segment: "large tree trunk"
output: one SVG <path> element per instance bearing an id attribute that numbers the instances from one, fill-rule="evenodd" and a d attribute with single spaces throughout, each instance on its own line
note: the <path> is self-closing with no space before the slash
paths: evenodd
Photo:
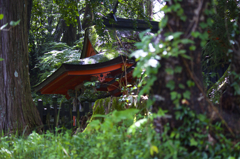
<path id="1" fill-rule="evenodd" d="M 229 78 L 230 81 L 225 92 L 223 94 L 221 98 L 220 105 L 220 107 L 222 111 L 223 116 L 225 120 L 228 124 L 229 126 L 235 133 L 236 134 L 240 133 L 240 96 L 239 92 L 240 86 L 239 88 L 240 82 L 239 78 L 240 74 L 240 35 L 236 34 L 235 38 L 235 42 L 230 49 L 232 50 L 232 58 L 230 68 L 230 72 L 232 72 Z M 238 28 L 240 25 L 240 20 L 238 17 L 237 25 L 238 23 Z M 227 32 L 229 35 L 231 31 L 226 27 Z"/>
<path id="2" fill-rule="evenodd" d="M 15 1 L 11 0 L 0 0 L 1 11 L 4 15 L 4 19 L 0 21 L 0 26 L 7 23 L 10 23 L 10 21 L 14 21 L 21 20 L 20 24 L 13 28 L 8 31 L 0 31 L 0 57 L 4 59 L 4 60 L 0 62 L 0 130 L 7 131 L 21 131 L 25 129 L 27 130 L 31 130 L 38 126 L 42 125 L 37 109 L 32 100 L 31 94 L 29 77 L 28 58 L 28 6 L 28 0 Z"/>
<path id="3" fill-rule="evenodd" d="M 185 105 L 197 113 L 205 113 L 210 118 L 212 122 L 221 121 L 225 127 L 227 132 L 231 133 L 233 135 L 240 132 L 240 122 L 239 118 L 240 108 L 240 95 L 234 95 L 234 91 L 231 86 L 222 97 L 222 107 L 215 107 L 208 98 L 207 98 L 203 88 L 201 64 L 201 57 L 202 49 L 200 45 L 200 39 L 191 37 L 191 33 L 196 31 L 203 32 L 203 31 L 199 25 L 199 23 L 206 21 L 206 17 L 203 13 L 207 6 L 207 2 L 211 2 L 208 0 L 200 0 L 196 2 L 194 1 L 182 0 L 180 4 L 187 18 L 185 22 L 180 20 L 180 18 L 173 12 L 167 14 L 168 18 L 168 22 L 158 39 L 162 39 L 164 42 L 164 34 L 167 32 L 183 32 L 182 38 L 192 39 L 195 43 L 194 45 L 196 48 L 194 52 L 189 50 L 190 45 L 180 45 L 178 48 L 186 50 L 186 55 L 190 56 L 192 60 L 188 60 L 182 57 L 171 57 L 167 59 L 165 58 L 160 61 L 161 66 L 157 74 L 157 79 L 152 88 L 152 94 L 156 97 L 156 101 L 153 106 L 153 110 L 156 112 L 160 107 L 164 110 L 168 110 L 168 114 L 172 115 L 172 119 L 165 121 L 159 117 L 154 121 L 157 132 L 161 132 L 162 126 L 165 122 L 169 122 L 172 128 L 178 127 L 181 123 L 181 121 L 175 119 L 175 114 L 174 114 L 176 106 L 171 99 L 171 92 L 176 91 L 180 96 L 179 101 L 180 105 Z M 238 74 L 240 74 L 240 64 L 239 62 L 240 58 L 239 49 L 240 38 L 239 34 L 236 38 L 236 44 L 233 48 L 233 56 L 231 68 L 233 70 Z M 174 70 L 178 66 L 182 67 L 181 73 L 168 74 L 164 69 L 169 68 Z M 175 86 L 174 90 L 170 90 L 167 85 L 170 80 L 175 81 Z M 183 93 L 189 89 L 191 95 L 189 99 L 184 99 Z M 186 84 L 188 80 L 195 81 L 195 86 L 189 88 Z M 174 1 L 168 1 L 166 5 L 173 5 Z M 185 89 L 180 88 L 178 84 L 184 84 Z M 235 82 L 233 79 L 231 83 Z M 238 84 L 240 84 L 238 80 Z"/>
<path id="4" fill-rule="evenodd" d="M 166 26 L 161 33 L 158 38 L 156 38 L 155 42 L 160 42 L 156 39 L 161 39 L 165 42 L 164 34 L 168 32 L 183 32 L 181 38 L 185 38 L 193 40 L 196 48 L 195 51 L 189 51 L 189 44 L 179 45 L 179 50 L 182 49 L 186 50 L 186 55 L 190 56 L 192 60 L 189 60 L 180 56 L 174 57 L 165 58 L 159 61 L 161 65 L 158 71 L 157 75 L 157 79 L 152 87 L 152 94 L 156 97 L 156 101 L 153 106 L 153 109 L 156 113 L 160 106 L 164 110 L 168 110 L 168 114 L 172 115 L 172 119 L 166 122 L 169 122 L 171 127 L 175 128 L 180 125 L 181 121 L 177 121 L 174 114 L 176 106 L 175 104 L 179 102 L 179 105 L 185 105 L 198 113 L 212 112 L 208 108 L 203 92 L 202 72 L 201 67 L 201 54 L 202 50 L 200 44 L 200 39 L 191 37 L 191 32 L 196 31 L 203 32 L 199 26 L 199 23 L 207 20 L 203 14 L 207 6 L 207 0 L 191 1 L 183 0 L 179 2 L 186 16 L 186 21 L 182 21 L 179 16 L 178 16 L 173 12 L 166 14 L 168 17 L 168 22 Z M 154 121 L 157 132 L 161 132 L 163 122 L 161 118 L 158 118 Z M 166 72 L 166 69 L 171 69 L 173 70 L 177 67 L 181 67 L 182 71 L 179 73 L 170 74 Z M 179 95 L 179 100 L 174 99 L 175 103 L 171 99 L 171 92 L 177 92 Z M 168 82 L 172 80 L 175 82 L 175 88 L 171 91 L 167 86 Z M 185 91 L 190 91 L 190 99 L 185 98 L 183 95 Z M 190 87 L 186 84 L 188 80 L 195 82 L 195 86 Z M 172 5 L 176 2 L 172 1 L 167 1 L 168 6 Z M 180 88 L 178 84 L 182 84 L 185 88 Z"/>

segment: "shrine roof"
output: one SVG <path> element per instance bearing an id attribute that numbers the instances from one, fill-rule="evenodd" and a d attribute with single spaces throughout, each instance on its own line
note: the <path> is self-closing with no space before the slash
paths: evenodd
<path id="1" fill-rule="evenodd" d="M 88 81 L 91 79 L 92 75 L 100 74 L 101 73 L 114 71 L 122 68 L 122 66 L 125 61 L 130 64 L 131 62 L 131 66 L 134 62 L 134 61 L 130 59 L 130 60 L 125 57 L 121 56 L 118 57 L 113 59 L 105 62 L 96 63 L 92 64 L 62 64 L 62 66 L 50 76 L 45 80 L 36 86 L 35 87 L 35 91 L 39 91 L 43 94 L 62 94 L 67 95 L 67 90 L 69 89 L 73 89 L 78 85 L 83 82 L 87 80 Z"/>
<path id="2" fill-rule="evenodd" d="M 110 54 L 104 53 L 100 53 L 89 57 L 83 58 L 85 59 L 80 59 L 79 61 L 79 65 L 95 64 L 99 63 L 106 62 L 113 59 L 118 57 L 122 55 L 117 54 L 113 54 L 109 53 Z"/>
<path id="3" fill-rule="evenodd" d="M 140 31 L 144 31 L 150 28 L 152 33 L 156 33 L 158 30 L 158 26 L 159 28 L 158 22 L 152 21 L 147 22 L 143 20 L 126 19 L 122 18 L 117 18 L 116 17 L 117 21 L 112 20 L 114 19 L 103 18 L 103 25 L 104 27 L 102 31 L 104 34 L 105 41 L 102 37 L 98 37 L 96 30 L 96 25 L 94 25 L 86 29 L 85 31 L 83 47 L 80 59 L 83 59 L 92 55 L 94 55 L 100 53 L 111 53 L 116 54 L 127 55 L 131 53 L 131 50 L 135 50 L 134 42 L 135 43 L 140 41 L 139 35 Z"/>
<path id="4" fill-rule="evenodd" d="M 160 22 L 152 21 L 147 22 L 143 20 L 128 19 L 122 18 L 117 18 L 116 17 L 117 21 L 112 20 L 114 19 L 103 18 L 103 23 L 106 27 L 118 29 L 127 30 L 143 31 L 147 29 L 151 29 L 151 32 L 157 32 L 159 30 L 159 26 L 158 23 Z"/>
<path id="5" fill-rule="evenodd" d="M 84 40 L 83 44 L 83 48 L 80 59 L 77 63 L 73 64 L 67 64 L 65 63 L 51 75 L 46 79 L 35 87 L 35 91 L 39 91 L 43 94 L 61 94 L 68 96 L 67 92 L 69 89 L 73 89 L 85 81 L 90 81 L 92 77 L 97 75 L 104 74 L 109 75 L 104 82 L 110 82 L 117 86 L 117 82 L 113 79 L 117 76 L 121 77 L 123 72 L 122 66 L 127 62 L 127 66 L 134 66 L 135 61 L 127 58 L 127 56 L 134 49 L 134 43 L 140 41 L 138 36 L 139 32 L 150 28 L 149 24 L 151 24 L 152 32 L 157 32 L 158 28 L 158 22 L 147 22 L 140 20 L 132 20 L 120 18 L 117 18 L 117 21 L 113 21 L 108 19 L 104 19 L 105 31 L 110 41 L 110 44 L 107 44 L 99 38 L 96 32 L 95 25 L 85 30 Z M 108 87 L 108 91 L 116 89 L 115 87 L 111 88 L 105 84 Z M 126 76 L 132 79 L 130 71 Z"/>

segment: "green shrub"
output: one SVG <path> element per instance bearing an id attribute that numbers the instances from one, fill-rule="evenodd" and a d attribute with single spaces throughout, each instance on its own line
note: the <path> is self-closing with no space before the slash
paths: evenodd
<path id="1" fill-rule="evenodd" d="M 227 158 L 236 159 L 239 157 L 240 149 L 239 143 L 237 144 L 228 139 L 222 134 L 220 125 L 210 125 L 208 119 L 203 115 L 197 115 L 192 111 L 187 112 L 188 108 L 180 108 L 183 110 L 178 110 L 178 117 L 185 121 L 183 125 L 174 130 L 170 130 L 168 125 L 164 126 L 164 131 L 159 134 L 155 132 L 152 122 L 155 117 L 164 118 L 163 113 L 153 114 L 147 118 L 146 117 L 135 122 L 135 114 L 139 113 L 139 110 L 130 108 L 122 111 L 114 111 L 107 115 L 96 115 L 96 117 L 104 117 L 105 119 L 103 123 L 98 120 L 93 120 L 84 132 L 72 135 L 72 131 L 67 131 L 55 134 L 48 132 L 41 135 L 35 132 L 26 137 L 19 137 L 12 135 L 1 137 L 0 148 L 0 159 L 6 159 L 10 158 L 17 159 L 36 158 L 47 159 L 52 158 L 57 159 L 70 158 L 77 159 L 81 158 L 88 159 L 103 159 L 112 158 L 116 159 L 121 158 L 125 159 L 134 158 L 148 159 L 155 158 L 200 158 Z M 215 143 L 209 141 L 208 137 L 210 130 L 214 133 L 217 140 Z"/>

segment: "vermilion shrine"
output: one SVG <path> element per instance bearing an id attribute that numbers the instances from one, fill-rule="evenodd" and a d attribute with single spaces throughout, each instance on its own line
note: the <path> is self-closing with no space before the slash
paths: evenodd
<path id="1" fill-rule="evenodd" d="M 104 91 L 108 92 L 106 97 L 109 96 L 119 96 L 122 94 L 121 87 L 127 85 L 125 84 L 134 82 L 134 78 L 131 76 L 136 63 L 134 59 L 130 59 L 128 56 L 134 48 L 134 43 L 140 40 L 138 37 L 139 32 L 151 28 L 152 32 L 158 32 L 158 22 L 149 21 L 148 23 L 142 20 L 133 20 L 118 18 L 115 19 L 112 23 L 112 19 L 104 19 L 105 28 L 104 32 L 109 35 L 109 38 L 112 43 L 111 46 L 104 44 L 104 42 L 96 38 L 96 34 L 90 34 L 96 30 L 92 27 L 86 29 L 84 38 L 83 47 L 80 60 L 77 64 L 64 64 L 44 81 L 35 87 L 36 91 L 42 94 L 59 94 L 64 95 L 68 100 L 72 97 L 76 99 L 73 103 L 72 115 L 73 123 L 75 127 L 75 120 L 78 110 L 78 105 L 86 105 L 81 101 L 77 100 L 78 92 L 83 92 L 82 85 L 87 81 L 96 81 L 95 89 L 98 91 Z M 54 106 L 55 116 L 57 113 L 57 107 Z M 40 116 L 43 117 L 43 113 L 40 107 Z M 88 104 L 87 109 L 89 110 L 90 105 Z M 50 112 L 49 106 L 47 111 Z M 69 92 L 73 93 L 71 96 Z"/>
<path id="2" fill-rule="evenodd" d="M 60 94 L 65 95 L 69 100 L 68 90 L 72 90 L 81 89 L 77 86 L 79 86 L 85 81 L 91 81 L 96 76 L 100 84 L 96 89 L 99 91 L 108 91 L 109 95 L 118 96 L 122 93 L 119 88 L 119 82 L 125 82 L 131 83 L 133 79 L 132 76 L 132 72 L 135 65 L 135 61 L 128 58 L 126 53 L 124 53 L 122 49 L 120 54 L 116 57 L 107 61 L 101 62 L 101 58 L 108 54 L 111 54 L 111 52 L 98 53 L 93 46 L 92 42 L 89 37 L 89 29 L 87 29 L 85 33 L 83 48 L 82 53 L 80 59 L 81 59 L 79 64 L 62 64 L 62 66 L 49 77 L 35 88 L 36 90 L 41 92 L 41 94 Z M 104 23 L 107 29 L 111 30 L 118 31 L 120 36 L 129 36 L 125 34 L 131 34 L 130 32 L 135 30 L 140 31 L 145 30 L 149 28 L 149 24 L 141 20 L 132 20 L 117 18 L 117 22 L 111 24 L 108 19 L 104 19 Z M 152 26 L 152 31 L 158 31 L 158 22 L 149 22 Z M 125 43 L 119 40 L 121 47 Z M 137 22 L 137 26 L 133 26 L 133 22 Z M 116 78 L 120 80 L 116 81 Z"/>

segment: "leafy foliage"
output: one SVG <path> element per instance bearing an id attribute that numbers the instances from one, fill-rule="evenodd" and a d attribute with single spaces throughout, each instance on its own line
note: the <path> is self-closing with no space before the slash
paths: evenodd
<path id="1" fill-rule="evenodd" d="M 40 81 L 44 80 L 45 79 L 60 67 L 62 63 L 79 63 L 80 55 L 79 50 L 74 50 L 74 47 L 72 48 L 65 44 L 66 43 L 61 43 L 51 42 L 53 43 L 45 44 L 46 48 L 42 51 L 47 51 L 43 56 L 39 58 L 39 65 L 36 67 L 39 68 L 42 73 L 38 75 L 40 75 Z"/>
<path id="2" fill-rule="evenodd" d="M 231 61 L 232 56 L 231 49 L 231 41 L 233 41 L 233 37 L 237 34 L 239 33 L 238 29 L 234 29 L 234 25 L 236 25 L 237 17 L 238 12 L 239 14 L 239 9 L 234 1 L 227 1 L 217 0 L 214 5 L 215 9 L 215 14 L 209 14 L 209 18 L 208 22 L 212 24 L 207 28 L 209 36 L 207 44 L 204 47 L 202 62 L 202 66 L 204 73 L 205 85 L 208 87 L 212 85 L 214 85 L 213 84 L 210 79 L 211 78 L 216 77 L 220 78 L 223 74 L 219 75 L 218 70 L 215 68 L 222 68 L 226 65 L 228 65 Z"/>
<path id="3" fill-rule="evenodd" d="M 14 157 L 31 158 L 38 157 L 42 158 L 46 157 L 59 158 L 237 158 L 239 155 L 239 143 L 236 143 L 225 137 L 220 123 L 212 125 L 205 115 L 201 114 L 197 114 L 188 107 L 179 105 L 180 99 L 184 97 L 185 102 L 191 98 L 191 93 L 186 89 L 196 85 L 193 81 L 189 80 L 183 84 L 177 84 L 172 80 L 167 83 L 167 88 L 171 89 L 170 96 L 176 106 L 174 115 L 176 119 L 182 123 L 173 129 L 168 122 L 165 126 L 161 124 L 162 130 L 160 133 L 156 133 L 153 123 L 155 119 L 164 119 L 168 117 L 160 107 L 157 114 L 152 114 L 148 116 L 141 116 L 138 109 L 130 109 L 118 111 L 115 110 L 106 115 L 103 109 L 106 107 L 102 101 L 99 101 L 98 114 L 95 119 L 105 119 L 103 120 L 92 120 L 84 132 L 72 135 L 68 132 L 54 135 L 48 132 L 42 135 L 33 132 L 27 139 L 10 137 L 6 136 L 1 139 L 3 147 L 0 151 L 5 158 Z M 135 76 L 142 79 L 138 86 L 143 88 L 140 92 L 139 96 L 146 93 L 148 94 L 152 85 L 156 79 L 156 73 L 161 65 L 158 61 L 162 58 L 175 57 L 180 56 L 189 60 L 190 57 L 185 54 L 186 50 L 182 50 L 178 46 L 182 44 L 188 44 L 191 51 L 196 49 L 192 40 L 188 39 L 181 39 L 180 36 L 184 33 L 178 32 L 165 34 L 166 40 L 156 44 L 151 41 L 157 36 L 152 34 L 147 31 L 140 34 L 141 42 L 135 44 L 138 50 L 131 55 L 137 58 L 138 63 L 134 73 Z M 70 60 L 63 57 L 63 55 L 73 55 L 74 60 L 74 49 L 62 43 L 51 43 L 48 50 L 44 51 L 45 55 L 42 57 L 43 65 L 37 66 L 46 70 L 57 69 L 61 63 Z M 107 16 L 111 11 L 111 6 L 114 1 L 100 3 L 100 1 L 91 1 L 92 7 L 97 9 L 93 11 L 102 11 L 103 16 Z M 140 4 L 129 1 L 120 1 L 126 9 L 129 7 L 137 14 L 133 14 L 134 19 L 142 13 L 138 11 Z M 166 13 L 172 11 L 181 16 L 181 20 L 186 20 L 179 4 L 168 8 L 162 8 Z M 165 72 L 170 75 L 181 72 L 184 70 L 180 65 L 173 68 L 166 68 Z M 197 32 L 193 32 L 192 37 L 199 37 L 203 40 L 202 47 L 208 37 L 208 33 L 201 34 Z M 95 12 L 95 21 L 99 20 L 98 26 L 101 30 L 101 16 Z M 165 27 L 167 19 L 165 17 L 160 24 L 161 27 Z M 200 24 L 204 28 L 213 25 L 210 20 L 209 24 Z M 177 87 L 185 91 L 181 94 L 174 90 Z M 45 66 L 44 62 L 50 63 L 51 68 Z M 123 17 L 130 17 L 127 12 Z M 132 8 L 134 5 L 139 7 Z M 149 106 L 153 103 L 148 102 Z M 60 4 L 64 1 L 58 1 Z"/>
<path id="4" fill-rule="evenodd" d="M 115 111 L 108 115 L 102 116 L 106 120 L 101 124 L 99 120 L 93 120 L 88 127 L 83 133 L 79 133 L 72 135 L 72 132 L 68 131 L 54 134 L 47 132 L 41 135 L 34 132 L 27 137 L 18 137 L 13 135 L 1 137 L 0 150 L 1 158 L 84 158 L 95 159 L 102 158 L 170 158 L 238 158 L 240 148 L 239 144 L 235 144 L 221 134 L 219 129 L 219 125 L 211 126 L 205 115 L 197 115 L 193 112 L 188 110 L 188 108 L 182 108 L 178 110 L 176 115 L 183 120 L 185 124 L 169 134 L 169 126 L 165 125 L 165 131 L 161 134 L 156 133 L 152 124 L 153 118 L 165 116 L 161 113 L 157 114 L 153 114 L 147 118 L 141 119 L 135 122 L 135 114 L 139 111 L 135 109 L 129 109 L 122 111 Z M 219 142 L 216 143 L 208 139 L 210 129 L 215 132 L 215 136 Z M 64 130 L 62 129 L 57 129 L 56 132 Z M 196 147 L 192 152 L 191 147 Z"/>

